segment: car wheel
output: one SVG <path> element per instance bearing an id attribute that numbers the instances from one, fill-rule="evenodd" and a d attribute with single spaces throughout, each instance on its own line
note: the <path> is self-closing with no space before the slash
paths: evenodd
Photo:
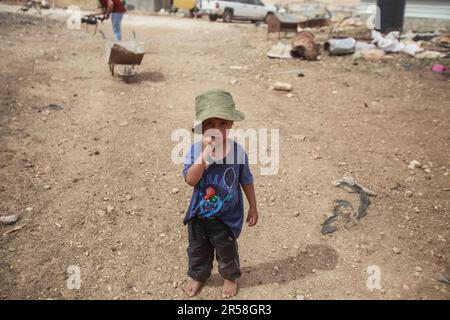
<path id="1" fill-rule="evenodd" d="M 231 11 L 230 10 L 226 10 L 223 15 L 223 22 L 228 23 L 232 22 L 233 18 L 233 15 Z"/>
<path id="2" fill-rule="evenodd" d="M 209 14 L 209 20 L 212 21 L 216 21 L 218 17 L 217 15 Z"/>
<path id="3" fill-rule="evenodd" d="M 268 23 L 272 18 L 274 15 L 273 13 L 268 13 L 264 19 L 264 21 L 267 25 Z"/>

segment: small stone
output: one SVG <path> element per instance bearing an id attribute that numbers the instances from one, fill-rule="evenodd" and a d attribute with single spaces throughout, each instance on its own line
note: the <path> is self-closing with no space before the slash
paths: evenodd
<path id="1" fill-rule="evenodd" d="M 28 207 L 24 210 L 28 211 L 26 212 L 30 212 L 34 209 L 32 207 Z"/>
<path id="2" fill-rule="evenodd" d="M 131 201 L 133 198 L 131 195 L 126 195 L 126 200 Z"/>
<path id="3" fill-rule="evenodd" d="M 172 194 L 177 194 L 181 191 L 177 188 L 173 188 L 171 191 Z"/>
<path id="4" fill-rule="evenodd" d="M 294 217 L 298 217 L 300 215 L 300 211 L 299 213 L 298 211 L 294 213 Z"/>
<path id="5" fill-rule="evenodd" d="M 123 96 L 125 95 L 125 92 L 120 92 L 120 95 Z"/>
<path id="6" fill-rule="evenodd" d="M 401 252 L 401 250 L 397 247 L 393 247 L 393 249 L 392 249 L 395 254 L 400 254 Z"/>
<path id="7" fill-rule="evenodd" d="M 416 266 L 415 269 L 416 272 L 422 272 L 423 270 L 420 266 Z"/>
<path id="8" fill-rule="evenodd" d="M 272 87 L 272 90 L 281 91 L 292 91 L 293 88 L 291 84 L 287 83 L 280 82 L 276 82 Z"/>
<path id="9" fill-rule="evenodd" d="M 413 170 L 417 168 L 420 168 L 421 167 L 421 163 L 416 160 L 413 160 L 409 163 L 408 168 Z"/>
<path id="10" fill-rule="evenodd" d="M 51 189 L 51 186 L 47 185 L 44 185 L 44 189 L 48 190 Z"/>
<path id="11" fill-rule="evenodd" d="M 124 121 L 120 123 L 120 126 L 123 127 L 128 126 L 128 122 L 126 121 Z"/>
<path id="12" fill-rule="evenodd" d="M 7 225 L 12 224 L 13 224 L 18 221 L 20 217 L 16 214 L 9 214 L 11 215 L 0 216 L 0 222 Z"/>
<path id="13" fill-rule="evenodd" d="M 305 296 L 303 295 L 296 295 L 296 300 L 305 300 Z"/>
<path id="14" fill-rule="evenodd" d="M 235 85 L 239 85 L 240 83 L 241 82 L 237 79 L 231 79 L 230 82 L 230 84 Z"/>
<path id="15" fill-rule="evenodd" d="M 410 287 L 407 285 L 403 285 L 403 290 L 408 291 L 410 290 Z"/>
<path id="16" fill-rule="evenodd" d="M 405 197 L 408 197 L 409 198 L 413 196 L 413 192 L 409 190 L 405 191 Z"/>
<path id="17" fill-rule="evenodd" d="M 114 206 L 110 205 L 109 204 L 106 208 L 107 213 L 112 213 L 114 210 L 115 209 Z"/>

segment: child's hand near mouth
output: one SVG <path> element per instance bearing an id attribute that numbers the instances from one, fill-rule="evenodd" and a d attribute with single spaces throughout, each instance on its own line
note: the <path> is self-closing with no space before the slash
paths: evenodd
<path id="1" fill-rule="evenodd" d="M 214 136 L 204 136 L 202 140 L 202 151 L 203 149 L 202 156 L 203 162 L 207 165 L 211 164 L 213 161 L 212 157 L 213 158 L 215 154 L 215 145 L 216 145 Z"/>

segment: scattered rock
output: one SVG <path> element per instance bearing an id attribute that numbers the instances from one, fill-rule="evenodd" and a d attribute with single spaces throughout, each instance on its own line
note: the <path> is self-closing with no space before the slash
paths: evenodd
<path id="1" fill-rule="evenodd" d="M 128 126 L 128 122 L 126 121 L 124 121 L 120 123 L 120 126 L 123 127 Z"/>
<path id="2" fill-rule="evenodd" d="M 110 205 L 109 204 L 106 208 L 107 213 L 111 213 L 114 212 L 114 208 L 115 210 L 114 206 Z"/>
<path id="3" fill-rule="evenodd" d="M 304 135 L 293 135 L 292 138 L 295 141 L 306 141 L 306 136 Z"/>
<path id="4" fill-rule="evenodd" d="M 240 83 L 241 82 L 237 79 L 231 79 L 230 82 L 230 84 L 235 85 L 239 85 Z"/>
<path id="5" fill-rule="evenodd" d="M 409 164 L 408 167 L 409 169 L 413 169 L 413 170 L 417 168 L 420 168 L 421 167 L 421 163 L 420 162 L 416 160 L 412 160 Z"/>
<path id="6" fill-rule="evenodd" d="M 305 300 L 305 296 L 303 295 L 296 295 L 296 300 Z"/>
<path id="7" fill-rule="evenodd" d="M 271 88 L 272 90 L 279 91 L 288 91 L 288 92 L 292 91 L 293 88 L 291 84 L 287 83 L 280 82 L 276 82 Z"/>
<path id="8" fill-rule="evenodd" d="M 423 270 L 420 266 L 416 266 L 415 269 L 416 272 L 422 272 Z"/>
<path id="9" fill-rule="evenodd" d="M 392 249 L 395 254 L 400 254 L 401 252 L 400 248 L 396 247 L 392 247 L 394 248 Z"/>
<path id="10" fill-rule="evenodd" d="M 171 191 L 172 194 L 176 194 L 180 192 L 181 191 L 177 188 L 173 188 Z"/>
<path id="11" fill-rule="evenodd" d="M 9 214 L 11 215 L 0 216 L 0 222 L 7 225 L 13 224 L 19 220 L 19 215 L 15 214 Z"/>
<path id="12" fill-rule="evenodd" d="M 47 185 L 44 185 L 44 189 L 47 190 L 51 189 L 51 186 Z"/>
<path id="13" fill-rule="evenodd" d="M 405 191 L 405 197 L 408 197 L 409 198 L 413 196 L 413 192 L 409 190 Z"/>

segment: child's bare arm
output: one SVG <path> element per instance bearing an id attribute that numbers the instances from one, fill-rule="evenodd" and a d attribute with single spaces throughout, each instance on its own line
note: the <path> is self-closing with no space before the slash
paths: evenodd
<path id="1" fill-rule="evenodd" d="M 244 184 L 243 183 L 242 188 L 246 196 L 249 203 L 249 208 L 247 217 L 246 222 L 247 222 L 249 226 L 253 226 L 257 224 L 258 219 L 258 215 L 256 201 L 256 197 L 255 193 L 254 184 L 253 183 L 251 184 Z"/>
<path id="2" fill-rule="evenodd" d="M 186 183 L 191 186 L 195 186 L 200 180 L 206 167 L 206 166 L 205 162 L 201 159 L 197 159 L 193 165 L 188 169 L 185 179 Z M 202 157 L 203 159 L 203 157 L 202 153 L 198 158 Z"/>

